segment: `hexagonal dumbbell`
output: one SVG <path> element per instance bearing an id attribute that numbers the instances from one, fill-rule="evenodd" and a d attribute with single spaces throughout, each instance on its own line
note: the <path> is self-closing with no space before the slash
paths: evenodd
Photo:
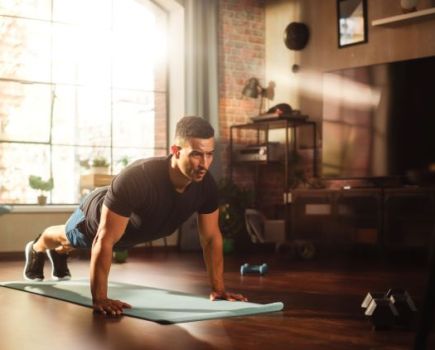
<path id="1" fill-rule="evenodd" d="M 409 327 L 415 321 L 417 309 L 407 290 L 397 288 L 393 288 L 385 292 L 369 292 L 365 297 L 361 305 L 365 315 L 369 318 L 374 330 L 387 329 L 394 327 L 392 326 Z"/>
<path id="2" fill-rule="evenodd" d="M 409 294 L 406 290 L 399 288 L 392 288 L 387 291 L 386 295 L 398 311 L 398 316 L 396 320 L 397 325 L 404 327 L 409 327 L 415 322 L 417 313 L 417 309 L 414 302 Z"/>

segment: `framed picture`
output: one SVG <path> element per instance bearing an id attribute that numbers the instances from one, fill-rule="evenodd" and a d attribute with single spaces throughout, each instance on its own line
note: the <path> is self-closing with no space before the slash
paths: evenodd
<path id="1" fill-rule="evenodd" d="M 337 16 L 338 38 L 338 47 L 341 48 L 353 45 L 364 43 L 368 41 L 367 18 L 367 0 L 337 0 Z"/>

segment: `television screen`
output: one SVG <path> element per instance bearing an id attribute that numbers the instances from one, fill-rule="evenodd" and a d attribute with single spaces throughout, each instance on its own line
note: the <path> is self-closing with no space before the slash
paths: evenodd
<path id="1" fill-rule="evenodd" d="M 345 69 L 324 74 L 323 85 L 322 158 L 322 176 L 328 178 L 403 177 L 407 177 L 415 173 L 435 172 L 435 56 L 424 58 Z"/>

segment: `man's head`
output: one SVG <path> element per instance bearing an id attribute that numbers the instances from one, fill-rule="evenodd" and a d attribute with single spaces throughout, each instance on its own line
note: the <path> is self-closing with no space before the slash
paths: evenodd
<path id="1" fill-rule="evenodd" d="M 201 181 L 206 173 L 213 159 L 214 145 L 214 130 L 208 121 L 200 117 L 189 116 L 181 118 L 177 123 L 174 143 L 171 147 L 171 152 L 181 173 L 190 181 Z"/>
<path id="2" fill-rule="evenodd" d="M 180 146 L 186 140 L 190 138 L 194 138 L 207 139 L 214 137 L 214 130 L 210 123 L 203 118 L 199 117 L 191 116 L 187 116 L 182 118 L 177 122 L 175 136 L 175 143 Z"/>

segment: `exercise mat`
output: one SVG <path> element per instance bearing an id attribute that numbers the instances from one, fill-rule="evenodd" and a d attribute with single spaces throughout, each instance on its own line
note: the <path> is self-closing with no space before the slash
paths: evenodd
<path id="1" fill-rule="evenodd" d="M 121 300 L 131 305 L 132 309 L 124 309 L 124 315 L 140 318 L 166 324 L 239 316 L 251 315 L 279 311 L 283 309 L 283 303 L 279 302 L 267 304 L 260 304 L 248 302 L 210 301 L 206 296 L 197 296 L 181 292 L 123 283 L 109 282 L 109 298 Z M 85 306 L 92 307 L 92 301 L 89 280 L 73 280 L 60 282 L 56 281 L 38 282 L 21 281 L 13 282 L 0 282 L 1 286 L 66 301 Z"/>

